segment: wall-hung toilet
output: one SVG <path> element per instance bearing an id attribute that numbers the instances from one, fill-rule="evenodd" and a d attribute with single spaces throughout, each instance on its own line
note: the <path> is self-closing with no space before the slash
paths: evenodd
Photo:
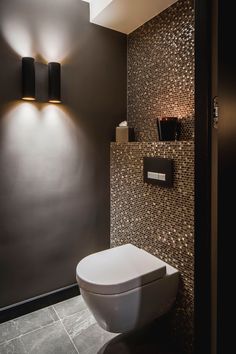
<path id="1" fill-rule="evenodd" d="M 130 331 L 148 323 L 166 313 L 172 306 L 175 300 L 177 294 L 179 278 L 179 272 L 171 266 L 145 251 L 131 244 L 124 245 L 89 255 L 79 262 L 76 269 L 76 276 L 81 294 L 98 323 L 105 330 L 116 333 L 122 333 Z"/>

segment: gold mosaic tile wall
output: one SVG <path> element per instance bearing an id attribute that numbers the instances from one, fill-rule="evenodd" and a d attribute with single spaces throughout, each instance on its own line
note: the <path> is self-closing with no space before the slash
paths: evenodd
<path id="1" fill-rule="evenodd" d="M 194 136 L 194 9 L 193 0 L 179 0 L 174 4 L 163 12 L 139 28 L 128 36 L 128 122 L 130 126 L 135 128 L 136 140 L 141 141 L 158 141 L 156 125 L 156 118 L 164 116 L 176 116 L 182 119 L 180 140 L 193 140 Z"/>
<path id="2" fill-rule="evenodd" d="M 193 349 L 194 281 L 194 104 L 194 8 L 192 0 L 179 0 L 169 8 L 145 24 L 128 36 L 128 125 L 135 128 L 136 142 L 124 144 L 111 143 L 111 247 L 130 242 L 157 256 L 178 269 L 181 274 L 181 283 L 175 309 L 172 314 L 171 321 L 172 338 L 176 340 L 182 354 L 191 354 Z M 156 156 L 173 158 L 175 163 L 174 182 L 174 187 L 169 189 L 143 183 L 143 156 Z M 177 116 L 182 119 L 180 141 L 176 142 L 158 142 L 156 118 L 163 116 Z"/>
<path id="3" fill-rule="evenodd" d="M 122 144 L 115 143 L 111 144 L 111 224 L 111 247 L 131 243 L 155 255 L 178 269 L 181 274 L 181 283 L 176 307 L 173 312 L 172 323 L 173 337 L 177 339 L 182 353 L 191 353 L 192 348 L 193 304 L 193 294 L 194 262 L 193 258 L 194 246 L 193 238 L 194 224 L 194 150 L 193 141 L 181 141 L 177 142 L 163 142 L 147 143 L 137 142 Z M 143 183 L 143 156 L 156 156 L 174 159 L 174 188 L 165 188 Z"/>

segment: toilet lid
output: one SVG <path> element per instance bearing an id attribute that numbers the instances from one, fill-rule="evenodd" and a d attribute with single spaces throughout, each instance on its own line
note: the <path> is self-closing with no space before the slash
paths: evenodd
<path id="1" fill-rule="evenodd" d="M 100 294 L 116 294 L 128 291 L 163 277 L 166 273 L 166 263 L 145 251 L 131 244 L 128 244 L 96 253 L 88 256 L 81 260 L 77 266 L 76 275 L 79 286 L 83 289 L 88 291 Z"/>

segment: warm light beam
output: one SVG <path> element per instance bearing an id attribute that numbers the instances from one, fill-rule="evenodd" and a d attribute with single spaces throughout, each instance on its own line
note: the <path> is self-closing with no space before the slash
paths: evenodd
<path id="1" fill-rule="evenodd" d="M 22 57 L 30 57 L 34 56 L 34 53 L 32 40 L 29 29 L 28 29 L 26 24 L 23 20 L 22 23 L 19 19 L 15 18 L 8 18 L 3 21 L 2 26 L 2 32 L 4 37 L 6 41 L 12 48 L 12 49 Z"/>

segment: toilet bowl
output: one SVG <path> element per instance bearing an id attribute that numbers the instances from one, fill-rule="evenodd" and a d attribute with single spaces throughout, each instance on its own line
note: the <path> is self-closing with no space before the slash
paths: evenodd
<path id="1" fill-rule="evenodd" d="M 78 264 L 76 268 L 76 278 L 80 289 L 81 295 L 100 326 L 107 331 L 115 333 L 122 333 L 131 331 L 138 328 L 167 313 L 174 304 L 178 289 L 179 277 L 179 272 L 171 266 L 145 251 L 131 244 L 127 244 L 92 254 L 82 259 Z"/>

